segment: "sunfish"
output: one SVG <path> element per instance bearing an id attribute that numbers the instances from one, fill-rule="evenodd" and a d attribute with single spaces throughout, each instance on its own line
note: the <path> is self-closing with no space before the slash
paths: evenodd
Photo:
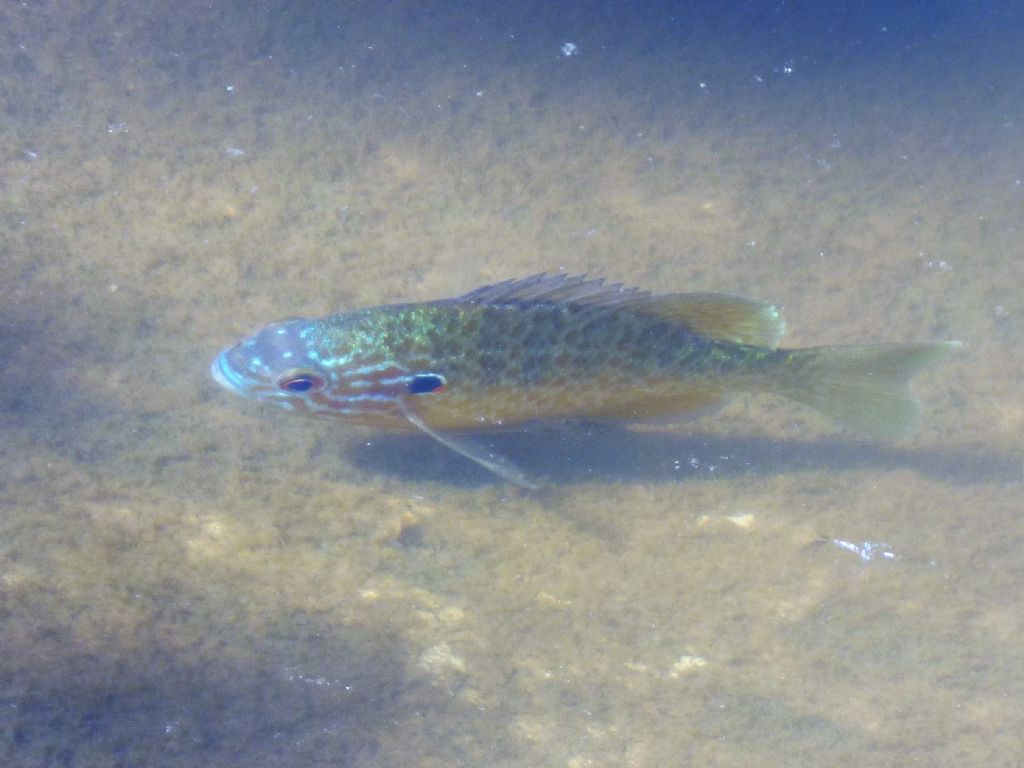
<path id="1" fill-rule="evenodd" d="M 279 321 L 220 353 L 212 363 L 212 376 L 225 388 L 249 398 L 273 403 L 293 413 L 379 427 L 419 430 L 510 481 L 529 488 L 538 487 L 516 467 L 468 442 L 460 433 L 494 430 L 525 422 L 550 420 L 645 421 L 678 415 L 717 403 L 732 392 L 774 393 L 815 408 L 847 426 L 872 437 L 895 438 L 907 433 L 919 419 L 919 405 L 907 386 L 917 371 L 950 355 L 960 342 L 849 345 L 788 349 L 777 346 L 785 326 L 775 306 L 744 297 L 715 293 L 657 294 L 579 277 L 540 274 L 480 288 L 457 298 L 375 307 L 313 319 L 296 318 Z"/>

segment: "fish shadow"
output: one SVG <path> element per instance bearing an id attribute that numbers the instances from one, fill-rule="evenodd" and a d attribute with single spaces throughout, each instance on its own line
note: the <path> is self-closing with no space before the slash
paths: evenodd
<path id="1" fill-rule="evenodd" d="M 541 484 L 570 485 L 592 482 L 677 483 L 733 476 L 766 476 L 787 473 L 828 470 L 838 472 L 865 469 L 889 471 L 912 470 L 940 482 L 954 485 L 1019 482 L 1024 478 L 1024 461 L 1021 457 L 901 447 L 851 439 L 792 440 L 762 437 L 635 430 L 616 425 L 565 426 L 464 437 L 476 448 L 502 456 Z M 422 435 L 378 435 L 373 440 L 348 446 L 348 459 L 359 468 L 408 481 L 429 481 L 461 487 L 476 487 L 504 482 L 493 474 Z"/>

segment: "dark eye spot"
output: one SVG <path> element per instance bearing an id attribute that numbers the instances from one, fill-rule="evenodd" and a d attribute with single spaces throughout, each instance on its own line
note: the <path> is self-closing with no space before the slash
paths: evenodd
<path id="1" fill-rule="evenodd" d="M 320 389 L 325 383 L 323 378 L 317 374 L 304 372 L 296 372 L 285 375 L 278 382 L 278 386 L 283 390 L 296 393 L 302 393 Z"/>
<path id="2" fill-rule="evenodd" d="M 437 374 L 425 373 L 427 374 L 417 374 L 413 376 L 408 385 L 408 391 L 412 394 L 422 394 L 437 391 L 445 386 L 446 380 L 441 376 Z"/>

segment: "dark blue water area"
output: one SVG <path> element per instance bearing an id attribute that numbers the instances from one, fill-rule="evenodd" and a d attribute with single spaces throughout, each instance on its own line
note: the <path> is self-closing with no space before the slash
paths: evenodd
<path id="1" fill-rule="evenodd" d="M 626 64 L 654 53 L 668 60 L 693 47 L 717 47 L 730 59 L 788 60 L 817 67 L 870 61 L 875 55 L 911 54 L 938 41 L 959 48 L 974 44 L 980 54 L 994 54 L 993 43 L 1019 32 L 1023 12 L 1016 3 L 918 2 L 799 3 L 743 2 L 709 3 L 649 2 L 561 3 L 471 3 L 396 4 L 383 19 L 378 8 L 359 4 L 307 3 L 300 9 L 287 5 L 233 6 L 221 27 L 244 20 L 246 15 L 265 23 L 256 52 L 272 55 L 291 54 L 291 65 L 317 61 L 319 52 L 340 53 L 350 28 L 362 21 L 383 21 L 376 30 L 377 45 L 405 43 L 414 50 L 418 39 L 444 40 L 435 54 L 463 64 L 467 53 L 481 66 L 515 66 L 551 53 L 553 44 L 576 41 L 568 57 L 586 52 L 597 61 Z M 314 44 L 299 51 L 292 48 L 296 39 Z M 206 34 L 217 33 L 217 27 L 205 29 Z"/>
<path id="2" fill-rule="evenodd" d="M 623 2 L 561 4 L 562 3 L 424 3 L 392 8 L 383 23 L 368 27 L 359 22 L 379 20 L 379 9 L 328 3 L 262 9 L 260 37 L 249 41 L 252 51 L 280 57 L 297 70 L 322 67 L 330 61 L 347 62 L 376 50 L 407 68 L 411 81 L 440 63 L 478 75 L 482 84 L 492 72 L 542 73 L 556 83 L 564 78 L 581 84 L 592 77 L 620 78 L 622 70 L 646 64 L 650 79 L 667 82 L 697 75 L 716 87 L 749 85 L 748 80 L 783 75 L 820 82 L 838 75 L 843 79 L 887 61 L 898 78 L 900 66 L 929 61 L 938 73 L 967 75 L 1013 64 L 1014 46 L 1024 23 L 1024 11 L 1015 3 L 918 2 L 800 3 L 742 2 L 715 3 Z M 676 64 L 692 64 L 697 56 L 704 60 L 704 71 L 674 71 Z M 244 32 L 246 10 L 235 6 L 230 20 Z"/>

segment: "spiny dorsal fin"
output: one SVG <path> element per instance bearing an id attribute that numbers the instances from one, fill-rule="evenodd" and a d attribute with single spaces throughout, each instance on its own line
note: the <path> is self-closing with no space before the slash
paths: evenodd
<path id="1" fill-rule="evenodd" d="M 561 303 L 590 306 L 615 306 L 628 303 L 651 294 L 635 288 L 625 288 L 620 284 L 605 285 L 603 279 L 587 280 L 585 275 L 572 276 L 539 274 L 478 288 L 454 300 L 482 304 L 495 304 L 523 302 Z"/>
<path id="2" fill-rule="evenodd" d="M 587 280 L 585 275 L 570 276 L 539 274 L 478 288 L 453 301 L 483 304 L 496 304 L 535 302 L 542 303 L 560 303 L 598 308 L 627 308 L 633 311 L 652 314 L 684 325 L 692 332 L 709 338 L 741 344 L 775 347 L 785 326 L 774 306 L 743 297 L 726 294 L 705 293 L 654 295 L 636 288 L 625 288 L 619 283 L 605 285 L 603 279 Z"/>
<path id="3" fill-rule="evenodd" d="M 650 313 L 679 322 L 693 332 L 708 338 L 740 344 L 775 348 L 783 333 L 785 324 L 775 306 L 755 300 L 730 294 L 706 293 L 693 293 L 652 296 L 633 305 L 637 311 Z"/>

